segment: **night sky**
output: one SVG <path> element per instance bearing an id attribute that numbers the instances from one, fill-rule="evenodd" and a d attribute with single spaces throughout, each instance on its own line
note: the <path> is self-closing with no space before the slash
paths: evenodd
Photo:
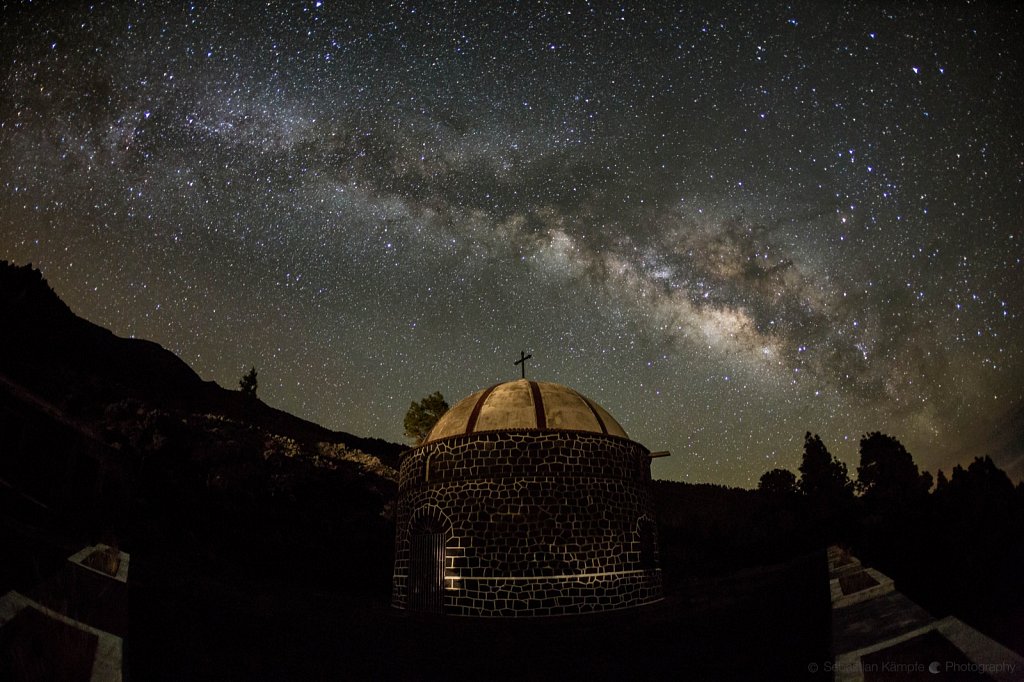
<path id="1" fill-rule="evenodd" d="M 520 349 L 532 354 L 527 376 L 568 384 L 606 407 L 638 442 L 674 454 L 653 464 L 654 477 L 753 487 L 764 470 L 799 466 L 804 431 L 816 432 L 854 471 L 860 435 L 877 429 L 900 438 L 921 466 L 934 472 L 988 453 L 1017 480 L 1024 474 L 1024 187 L 1024 21 L 1013 3 L 682 2 L 670 10 L 590 3 L 525 3 L 515 9 L 401 2 L 367 8 L 316 0 L 302 3 L 2 3 L 0 38 L 0 259 L 34 263 L 75 312 L 122 335 L 152 339 L 178 354 L 204 378 L 232 388 L 251 364 L 258 368 L 262 400 L 331 428 L 400 441 L 408 403 L 440 389 L 452 404 L 478 388 L 516 377 Z"/>

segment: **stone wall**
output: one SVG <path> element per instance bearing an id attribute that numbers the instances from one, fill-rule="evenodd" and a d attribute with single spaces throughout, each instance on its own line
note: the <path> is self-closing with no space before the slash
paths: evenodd
<path id="1" fill-rule="evenodd" d="M 396 556 L 392 605 L 404 609 L 408 601 L 411 536 L 420 532 L 444 533 L 443 582 L 444 613 L 481 616 L 528 616 L 568 614 L 630 607 L 661 599 L 661 573 L 657 566 L 657 540 L 649 491 L 650 467 L 647 449 L 627 439 L 586 432 L 520 430 L 474 434 L 437 441 L 410 451 L 402 461 L 396 522 Z"/>

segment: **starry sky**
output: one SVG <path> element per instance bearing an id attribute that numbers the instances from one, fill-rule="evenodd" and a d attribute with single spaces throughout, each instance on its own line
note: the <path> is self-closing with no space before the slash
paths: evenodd
<path id="1" fill-rule="evenodd" d="M 452 403 L 479 388 L 518 376 L 519 350 L 532 353 L 527 376 L 568 384 L 606 407 L 638 442 L 674 455 L 653 462 L 654 477 L 752 487 L 767 469 L 799 465 L 804 431 L 820 433 L 828 448 L 855 469 L 859 436 L 878 429 L 901 439 L 921 466 L 934 472 L 988 453 L 1018 481 L 1024 473 L 1024 251 L 1023 12 L 1011 3 L 830 2 L 528 3 L 353 3 L 314 0 L 264 3 L 6 2 L 0 13 L 0 259 L 35 264 L 75 312 L 122 335 L 152 339 L 178 354 L 203 377 L 233 388 L 251 364 L 259 369 L 259 395 L 268 403 L 335 429 L 400 441 L 408 403 L 439 389 Z"/>

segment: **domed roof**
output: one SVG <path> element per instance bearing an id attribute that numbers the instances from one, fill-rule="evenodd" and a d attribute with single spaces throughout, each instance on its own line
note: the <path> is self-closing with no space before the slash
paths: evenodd
<path id="1" fill-rule="evenodd" d="M 521 429 L 564 430 L 586 431 L 628 438 L 626 432 L 604 408 L 572 389 L 556 383 L 520 379 L 499 384 L 481 390 L 460 401 L 440 418 L 425 440 L 423 444 L 453 436 L 498 430 Z"/>

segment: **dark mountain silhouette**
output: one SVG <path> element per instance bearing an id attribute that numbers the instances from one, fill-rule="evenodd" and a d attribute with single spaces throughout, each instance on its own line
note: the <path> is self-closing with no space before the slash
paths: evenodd
<path id="1" fill-rule="evenodd" d="M 0 383 L 0 391 L 10 391 L 13 384 L 59 408 L 67 417 L 87 422 L 97 422 L 108 405 L 128 399 L 156 408 L 219 415 L 257 425 L 270 432 L 301 441 L 342 443 L 376 457 L 395 468 L 404 445 L 330 430 L 243 395 L 240 391 L 228 390 L 211 381 L 203 381 L 184 361 L 152 341 L 118 337 L 108 330 L 73 314 L 31 264 L 19 267 L 0 260 L 0 377 L 9 381 Z"/>

